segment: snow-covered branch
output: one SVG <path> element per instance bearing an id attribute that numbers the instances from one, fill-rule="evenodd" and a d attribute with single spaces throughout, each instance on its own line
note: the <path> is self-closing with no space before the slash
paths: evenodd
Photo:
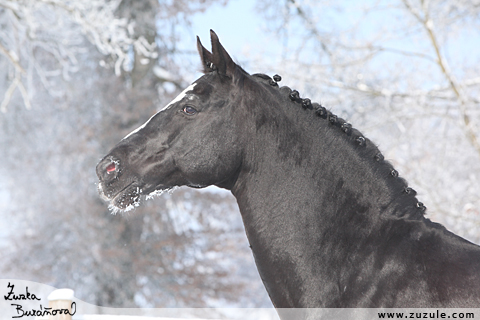
<path id="1" fill-rule="evenodd" d="M 116 10 L 121 0 L 93 0 L 89 1 L 77 0 L 70 1 L 56 0 L 0 0 L 0 15 L 4 21 L 5 28 L 1 31 L 0 54 L 7 58 L 8 64 L 15 69 L 15 75 L 4 94 L 0 108 L 2 112 L 5 112 L 15 90 L 19 89 L 26 106 L 29 106 L 33 89 L 28 86 L 27 78 L 32 76 L 29 72 L 37 71 L 47 90 L 51 90 L 52 84 L 49 79 L 54 75 L 61 75 L 68 80 L 69 74 L 79 67 L 76 57 L 84 48 L 84 42 L 81 33 L 108 59 L 103 62 L 104 66 L 112 66 L 118 76 L 124 70 L 128 70 L 133 63 L 134 56 L 132 52 L 140 52 L 143 59 L 157 59 L 156 43 L 150 43 L 143 37 L 134 35 L 135 23 L 116 16 Z"/>

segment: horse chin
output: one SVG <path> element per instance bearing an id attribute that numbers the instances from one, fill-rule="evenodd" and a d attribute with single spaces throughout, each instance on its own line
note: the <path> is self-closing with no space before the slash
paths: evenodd
<path id="1" fill-rule="evenodd" d="M 151 192 L 149 192 L 146 196 L 146 200 L 152 199 L 156 197 L 161 195 L 166 192 L 172 192 L 179 187 L 159 187 L 161 188 L 157 188 Z"/>
<path id="2" fill-rule="evenodd" d="M 126 187 L 118 193 L 114 194 L 109 193 L 104 190 L 102 183 L 98 183 L 98 191 L 100 195 L 103 200 L 109 202 L 108 209 L 114 214 L 127 212 L 133 210 L 140 205 L 141 199 L 149 200 L 161 195 L 166 192 L 172 192 L 176 189 L 179 187 L 172 187 L 158 186 L 149 190 L 148 188 L 143 188 L 139 186 L 132 184 Z"/>
<path id="3" fill-rule="evenodd" d="M 208 187 L 208 185 L 198 184 L 190 184 L 187 186 L 192 188 L 199 189 L 200 189 Z"/>
<path id="4" fill-rule="evenodd" d="M 140 205 L 140 197 L 142 193 L 141 187 L 130 185 L 116 194 L 114 195 L 106 194 L 103 188 L 101 182 L 98 186 L 99 192 L 103 200 L 107 201 L 110 203 L 108 207 L 113 214 L 116 214 L 120 212 L 126 212 L 130 211 L 134 209 Z"/>

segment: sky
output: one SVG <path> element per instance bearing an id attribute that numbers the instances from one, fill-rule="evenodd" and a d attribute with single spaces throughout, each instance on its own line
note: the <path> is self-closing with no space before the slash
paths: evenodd
<path id="1" fill-rule="evenodd" d="M 231 0 L 225 5 L 215 4 L 206 11 L 202 13 L 198 13 L 193 19 L 192 28 L 194 32 L 198 35 L 206 48 L 210 38 L 209 30 L 212 29 L 216 32 L 224 46 L 231 52 L 240 53 L 246 44 L 259 44 L 261 37 L 259 37 L 261 31 L 259 15 L 255 13 L 255 1 L 249 0 Z"/>
<path id="2" fill-rule="evenodd" d="M 210 39 L 210 29 L 212 29 L 218 36 L 222 44 L 227 50 L 235 62 L 253 73 L 262 72 L 268 73 L 267 70 L 258 70 L 254 67 L 250 68 L 253 65 L 252 58 L 254 51 L 265 52 L 274 52 L 279 49 L 278 41 L 271 41 L 271 35 L 265 31 L 266 22 L 256 6 L 257 1 L 253 0 L 231 0 L 225 5 L 216 3 L 208 8 L 205 12 L 198 13 L 191 17 L 192 26 L 188 34 L 184 35 L 182 42 L 179 46 L 186 50 L 196 49 L 196 36 L 199 36 L 202 43 L 207 49 L 211 50 Z M 192 81 L 201 74 L 197 72 L 193 77 Z M 198 56 L 194 56 L 193 59 L 198 59 Z"/>

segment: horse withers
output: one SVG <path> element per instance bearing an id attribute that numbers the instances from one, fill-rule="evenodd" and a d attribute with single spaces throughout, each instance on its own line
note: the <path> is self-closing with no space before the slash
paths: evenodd
<path id="1" fill-rule="evenodd" d="M 212 53 L 196 38 L 204 74 L 184 90 L 178 97 L 119 142 L 97 165 L 100 193 L 114 210 L 129 210 L 138 205 L 143 197 L 184 185 L 197 188 L 213 185 L 230 190 L 237 200 L 258 271 L 275 307 L 279 308 L 476 307 L 480 306 L 480 247 L 463 239 L 424 217 L 425 206 L 417 200 L 415 192 L 382 155 L 375 145 L 349 124 L 320 105 L 300 97 L 299 92 L 278 85 L 279 76 L 270 77 L 263 74 L 249 74 L 234 62 L 219 41 L 217 35 L 211 30 Z"/>

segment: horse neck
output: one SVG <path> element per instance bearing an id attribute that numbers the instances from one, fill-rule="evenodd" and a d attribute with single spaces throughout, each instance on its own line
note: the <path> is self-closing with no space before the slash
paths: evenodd
<path id="1" fill-rule="evenodd" d="M 250 137 L 242 169 L 232 190 L 240 209 L 249 241 L 261 276 L 274 304 L 278 307 L 302 306 L 300 298 L 292 296 L 292 292 L 300 292 L 277 280 L 291 278 L 290 286 L 308 284 L 314 274 L 324 273 L 327 278 L 332 270 L 321 269 L 327 265 L 339 265 L 339 263 L 321 263 L 322 259 L 341 259 L 358 244 L 362 242 L 364 235 L 370 237 L 377 232 L 379 237 L 384 233 L 379 231 L 393 221 L 418 215 L 413 213 L 416 203 L 414 197 L 406 197 L 402 192 L 406 185 L 404 181 L 391 174 L 393 169 L 390 164 L 373 160 L 378 151 L 368 140 L 364 150 L 355 143 L 355 138 L 348 136 L 325 120 L 315 117 L 313 111 L 299 110 L 270 110 L 265 113 L 277 118 L 259 122 L 258 110 L 256 118 L 255 132 L 247 133 Z M 336 253 L 335 257 L 319 254 L 322 250 L 326 253 L 330 250 Z"/>
<path id="2" fill-rule="evenodd" d="M 244 125 L 243 128 L 250 128 L 253 132 L 244 132 L 246 149 L 242 168 L 232 191 L 246 211 L 250 213 L 246 208 L 255 208 L 261 212 L 252 212 L 252 219 L 258 218 L 265 219 L 270 216 L 280 219 L 282 211 L 288 219 L 296 218 L 293 213 L 303 211 L 305 215 L 324 220 L 330 218 L 337 219 L 338 214 L 345 214 L 353 210 L 356 214 L 380 217 L 400 216 L 421 217 L 421 211 L 411 210 L 418 202 L 413 195 L 404 194 L 406 183 L 388 162 L 384 161 L 377 147 L 367 139 L 361 146 L 356 139 L 360 134 L 357 130 L 347 135 L 337 126 L 331 125 L 329 121 L 316 116 L 311 110 L 294 109 L 284 106 L 268 109 L 261 115 L 256 107 L 256 125 Z M 272 118 L 267 121 L 258 119 L 267 118 Z"/>

